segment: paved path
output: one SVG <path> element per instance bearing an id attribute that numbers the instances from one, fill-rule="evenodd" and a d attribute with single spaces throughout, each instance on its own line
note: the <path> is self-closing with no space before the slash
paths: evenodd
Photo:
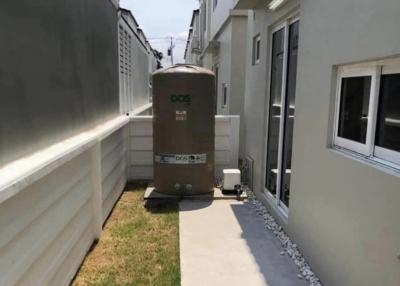
<path id="1" fill-rule="evenodd" d="M 231 286 L 237 285 L 254 286 L 260 285 L 277 286 L 297 286 L 307 285 L 304 280 L 297 279 L 298 270 L 289 257 L 280 255 L 282 249 L 278 241 L 273 234 L 265 230 L 263 219 L 255 211 L 249 203 L 238 202 L 233 200 L 206 202 L 185 200 L 180 203 L 180 240 L 181 278 L 182 286 L 212 285 Z"/>

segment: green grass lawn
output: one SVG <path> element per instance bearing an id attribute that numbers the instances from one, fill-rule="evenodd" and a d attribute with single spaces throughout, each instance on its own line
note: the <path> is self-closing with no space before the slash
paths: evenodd
<path id="1" fill-rule="evenodd" d="M 145 184 L 133 184 L 127 187 L 108 220 L 104 228 L 101 239 L 91 252 L 87 256 L 72 285 L 180 285 L 179 238 L 179 231 L 178 204 L 173 202 L 157 204 L 145 209 L 143 199 Z"/>

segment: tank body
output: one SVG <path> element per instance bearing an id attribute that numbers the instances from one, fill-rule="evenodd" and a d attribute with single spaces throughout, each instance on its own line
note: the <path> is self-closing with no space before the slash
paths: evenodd
<path id="1" fill-rule="evenodd" d="M 157 192 L 173 195 L 195 195 L 207 193 L 213 191 L 214 181 L 215 122 L 214 108 L 215 92 L 215 76 L 211 71 L 197 66 L 187 65 L 177 65 L 153 73 L 153 140 L 154 162 L 154 184 Z"/>

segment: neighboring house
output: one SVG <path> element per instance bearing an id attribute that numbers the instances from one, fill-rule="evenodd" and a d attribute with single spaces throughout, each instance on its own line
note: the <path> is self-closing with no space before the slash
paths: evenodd
<path id="1" fill-rule="evenodd" d="M 233 1 L 200 0 L 200 9 L 194 11 L 190 27 L 185 57 L 187 63 L 197 64 L 214 71 L 216 78 L 216 89 L 215 112 L 220 115 L 238 115 L 243 116 L 244 104 L 246 60 L 245 61 L 246 52 L 247 18 L 248 14 L 248 10 L 233 10 Z M 240 125 L 240 139 L 244 141 L 244 124 Z"/>
<path id="2" fill-rule="evenodd" d="M 247 29 L 247 10 L 232 10 L 233 6 L 231 1 L 204 0 L 200 0 L 200 10 L 199 14 L 200 20 L 200 41 L 201 45 L 200 63 L 205 67 L 214 71 L 216 75 L 217 98 L 216 103 L 216 114 L 222 114 L 243 115 L 244 98 L 245 76 L 246 35 Z"/>
<path id="3" fill-rule="evenodd" d="M 400 285 L 400 111 L 400 40 L 398 36 L 400 2 L 396 0 L 375 1 L 369 0 L 319 0 L 276 0 L 272 1 L 234 0 L 235 10 L 249 9 L 246 66 L 246 81 L 243 123 L 245 129 L 244 154 L 254 159 L 253 189 L 295 241 L 325 285 L 350 286 Z"/>
<path id="4" fill-rule="evenodd" d="M 125 113 L 129 112 L 149 103 L 151 96 L 151 73 L 157 69 L 157 59 L 155 53 L 136 20 L 130 11 L 125 9 L 119 8 L 119 57 L 120 61 L 119 65 L 120 83 L 120 112 Z"/>
<path id="5" fill-rule="evenodd" d="M 200 31 L 200 24 L 199 9 L 193 11 L 188 37 L 187 43 L 184 56 L 185 62 L 189 64 L 200 65 L 200 60 L 199 56 L 201 52 Z"/>

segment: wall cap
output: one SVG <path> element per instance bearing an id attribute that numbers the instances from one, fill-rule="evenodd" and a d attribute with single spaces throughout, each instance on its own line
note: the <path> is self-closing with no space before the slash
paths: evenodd
<path id="1" fill-rule="evenodd" d="M 0 204 L 14 196 L 28 186 L 39 180 L 65 163 L 79 155 L 107 137 L 114 132 L 129 123 L 129 118 L 126 116 L 118 116 L 89 130 L 45 148 L 27 156 L 12 162 L 0 168 Z"/>

